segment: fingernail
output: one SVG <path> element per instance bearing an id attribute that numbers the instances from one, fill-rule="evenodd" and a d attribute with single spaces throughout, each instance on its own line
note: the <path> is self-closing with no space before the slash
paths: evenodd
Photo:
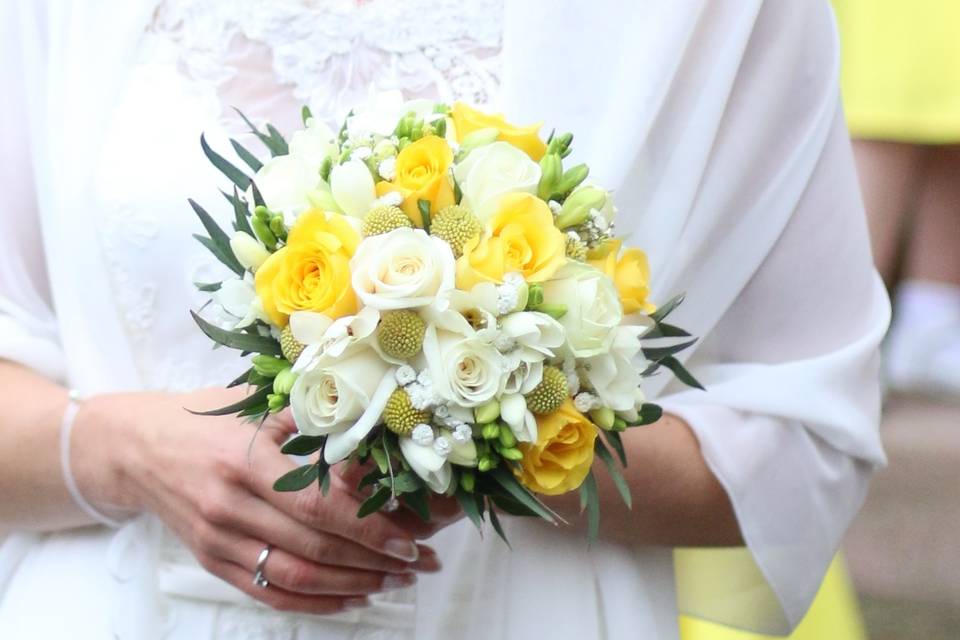
<path id="1" fill-rule="evenodd" d="M 411 541 L 397 538 L 386 541 L 384 550 L 389 555 L 404 561 L 411 562 L 415 561 L 419 556 L 419 551 L 417 546 Z"/>
<path id="2" fill-rule="evenodd" d="M 344 600 L 343 604 L 346 609 L 351 609 L 367 607 L 369 604 L 368 598 L 364 597 L 352 597 Z"/>
<path id="3" fill-rule="evenodd" d="M 382 590 L 390 590 L 408 587 L 416 582 L 416 576 L 412 574 L 392 574 L 386 576 L 383 581 L 382 586 Z"/>
<path id="4" fill-rule="evenodd" d="M 414 563 L 410 567 L 418 571 L 429 572 L 438 572 L 442 567 L 442 565 L 436 556 L 428 556 L 424 555 Z"/>

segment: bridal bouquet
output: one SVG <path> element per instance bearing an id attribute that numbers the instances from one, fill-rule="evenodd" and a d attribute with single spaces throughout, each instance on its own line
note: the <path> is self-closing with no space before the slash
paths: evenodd
<path id="1" fill-rule="evenodd" d="M 587 165 L 563 166 L 573 142 L 570 133 L 539 138 L 539 126 L 520 127 L 466 105 L 418 101 L 350 113 L 337 134 L 303 111 L 304 126 L 287 140 L 270 124 L 263 131 L 244 119 L 272 156 L 264 162 L 233 139 L 233 162 L 200 140 L 206 156 L 235 186 L 226 196 L 233 209 L 233 233 L 224 232 L 199 204 L 190 202 L 209 235 L 197 237 L 236 277 L 196 286 L 210 293 L 213 312 L 192 317 L 212 341 L 250 356 L 250 368 L 229 385 L 248 384 L 252 392 L 239 403 L 206 413 L 261 419 L 290 407 L 299 433 L 283 446 L 284 453 L 315 457 L 275 482 L 280 492 L 328 486 L 330 465 L 347 460 L 371 469 L 359 485 L 369 493 L 357 516 L 404 504 L 427 520 L 431 493 L 453 496 L 478 528 L 486 517 L 502 537 L 497 512 L 559 519 L 539 498 L 579 490 L 593 539 L 600 517 L 594 460 L 604 463 L 628 506 L 632 499 L 619 467 L 628 464 L 620 436 L 626 429 L 657 422 L 662 410 L 644 399 L 642 379 L 666 367 L 687 385 L 700 386 L 674 356 L 693 343 L 686 332 L 663 321 L 680 302 L 679 296 L 657 309 L 648 298 L 649 267 L 643 251 L 623 248 L 614 234 L 614 207 L 610 192 L 587 181 Z"/>

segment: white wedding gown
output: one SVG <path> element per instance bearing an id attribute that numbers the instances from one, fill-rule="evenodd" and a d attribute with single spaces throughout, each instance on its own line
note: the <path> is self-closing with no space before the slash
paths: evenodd
<path id="1" fill-rule="evenodd" d="M 98 528 L 40 535 L 13 532 L 0 540 L 0 639 L 436 638 L 675 638 L 677 609 L 766 631 L 783 631 L 802 617 L 883 453 L 877 435 L 876 348 L 887 323 L 887 300 L 871 265 L 862 211 L 836 89 L 837 47 L 827 2 L 778 0 L 507 1 L 491 0 L 131 0 L 110 2 L 5 0 L 0 8 L 0 118 L 2 218 L 0 238 L 0 354 L 88 394 L 125 389 L 180 390 L 226 383 L 242 368 L 236 354 L 212 350 L 186 313 L 204 302 L 192 282 L 213 280 L 218 267 L 190 234 L 198 230 L 187 196 L 226 216 L 219 177 L 199 151 L 200 132 L 223 151 L 231 135 L 252 147 L 230 106 L 289 130 L 303 101 L 327 119 L 382 90 L 504 107 L 513 121 L 546 120 L 546 128 L 575 131 L 575 160 L 589 162 L 596 180 L 617 190 L 620 233 L 650 253 L 657 301 L 686 290 L 688 296 L 675 321 L 705 337 L 688 363 L 708 387 L 708 393 L 677 390 L 654 378 L 648 391 L 693 426 L 708 462 L 730 494 L 748 545 L 745 550 L 697 551 L 678 566 L 678 595 L 671 549 L 600 544 L 590 551 L 580 536 L 524 519 L 507 523 L 515 550 L 461 522 L 432 539 L 445 565 L 440 575 L 423 577 L 416 588 L 384 595 L 369 609 L 323 619 L 270 612 L 203 571 L 157 519 L 145 515 L 117 531 Z"/>

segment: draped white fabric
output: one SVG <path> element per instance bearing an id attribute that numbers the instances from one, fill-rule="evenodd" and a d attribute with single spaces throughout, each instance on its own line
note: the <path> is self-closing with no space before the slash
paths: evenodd
<path id="1" fill-rule="evenodd" d="M 800 619 L 863 496 L 872 467 L 884 463 L 877 432 L 876 349 L 888 320 L 887 300 L 871 265 L 864 221 L 837 93 L 837 43 L 827 3 L 780 0 L 595 0 L 591 2 L 508 0 L 505 7 L 500 101 L 514 121 L 546 119 L 546 126 L 576 132 L 576 160 L 590 162 L 595 180 L 616 189 L 621 233 L 651 254 L 654 299 L 688 293 L 675 321 L 704 338 L 687 362 L 709 389 L 705 393 L 651 384 L 665 406 L 692 424 L 708 462 L 730 494 L 748 545 L 746 550 L 696 551 L 678 563 L 679 601 L 675 597 L 670 550 L 602 545 L 590 552 L 578 537 L 527 520 L 508 523 L 515 552 L 461 524 L 434 538 L 447 570 L 353 618 L 282 621 L 172 554 L 168 533 L 151 517 L 140 519 L 117 534 L 101 530 L 34 536 L 13 533 L 0 546 L 0 637 L 148 638 L 286 637 L 673 637 L 677 609 L 761 631 L 784 631 Z M 240 363 L 211 350 L 191 326 L 185 310 L 198 301 L 190 282 L 202 268 L 185 197 L 216 203 L 218 179 L 199 154 L 198 134 L 225 141 L 220 105 L 157 57 L 143 64 L 143 35 L 155 2 L 22 2 L 0 6 L 0 80 L 8 98 L 0 103 L 0 190 L 7 198 L 0 237 L 0 354 L 88 392 L 167 387 L 168 369 L 191 385 L 223 383 Z M 50 601 L 70 600 L 66 624 L 48 615 Z"/>

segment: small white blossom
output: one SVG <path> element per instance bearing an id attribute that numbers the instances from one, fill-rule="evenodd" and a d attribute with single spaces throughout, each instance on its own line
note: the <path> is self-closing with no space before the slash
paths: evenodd
<path id="1" fill-rule="evenodd" d="M 589 392 L 580 392 L 574 399 L 574 404 L 576 409 L 582 413 L 585 413 L 591 410 L 597 406 L 597 398 Z"/>
<path id="2" fill-rule="evenodd" d="M 428 389 L 432 387 L 432 378 L 430 373 L 428 369 L 423 369 L 417 376 L 417 382 L 423 386 Z"/>
<path id="3" fill-rule="evenodd" d="M 398 510 L 400 505 L 398 500 L 395 496 L 391 496 L 387 501 L 381 509 L 385 512 L 390 513 L 394 512 Z"/>
<path id="4" fill-rule="evenodd" d="M 392 181 L 396 176 L 396 158 L 392 156 L 381 161 L 378 165 L 378 174 L 385 180 Z"/>
<path id="5" fill-rule="evenodd" d="M 452 452 L 452 444 L 448 438 L 444 436 L 438 436 L 433 442 L 433 450 L 439 455 L 445 458 Z"/>
<path id="6" fill-rule="evenodd" d="M 372 151 L 370 147 L 362 146 L 355 149 L 351 154 L 351 158 L 363 161 L 367 159 L 372 156 Z"/>
<path id="7" fill-rule="evenodd" d="M 547 203 L 552 213 L 555 215 L 559 214 L 560 210 L 562 209 L 562 205 L 558 202 L 554 200 L 549 200 Z"/>
<path id="8" fill-rule="evenodd" d="M 449 415 L 440 419 L 443 424 L 447 427 L 454 430 L 460 426 L 466 424 L 461 420 L 451 415 Z"/>
<path id="9" fill-rule="evenodd" d="M 378 198 L 373 202 L 373 206 L 398 206 L 402 203 L 403 199 L 402 195 L 399 192 L 391 191 Z"/>
<path id="10" fill-rule="evenodd" d="M 472 439 L 472 429 L 466 424 L 461 422 L 454 430 L 450 436 L 458 443 L 465 443 Z"/>
<path id="11" fill-rule="evenodd" d="M 402 365 L 396 370 L 395 375 L 398 385 L 405 386 L 413 382 L 417 379 L 417 373 L 410 365 Z"/>
<path id="12" fill-rule="evenodd" d="M 515 349 L 517 345 L 517 341 L 512 337 L 503 335 L 499 335 L 494 341 L 494 346 L 502 353 L 507 353 Z"/>
<path id="13" fill-rule="evenodd" d="M 417 382 L 412 382 L 405 387 L 412 406 L 416 409 L 422 411 L 428 409 L 431 403 L 431 395 L 425 387 Z"/>
<path id="14" fill-rule="evenodd" d="M 579 392 L 580 386 L 580 379 L 576 372 L 569 373 L 565 373 L 569 394 L 575 395 Z"/>
<path id="15" fill-rule="evenodd" d="M 512 286 L 516 288 L 523 286 L 526 283 L 522 274 L 518 272 L 508 272 L 503 277 L 503 284 Z"/>
<path id="16" fill-rule="evenodd" d="M 505 315 L 513 311 L 517 306 L 519 302 L 519 295 L 518 288 L 511 284 L 504 283 L 503 285 L 497 287 L 497 310 L 499 315 Z"/>
<path id="17" fill-rule="evenodd" d="M 434 443 L 435 436 L 433 428 L 430 425 L 421 423 L 414 428 L 411 434 L 412 439 L 418 444 L 422 446 L 429 446 Z"/>
<path id="18" fill-rule="evenodd" d="M 449 407 L 445 404 L 440 404 L 434 408 L 433 414 L 436 418 L 443 419 L 449 417 L 450 415 Z"/>

